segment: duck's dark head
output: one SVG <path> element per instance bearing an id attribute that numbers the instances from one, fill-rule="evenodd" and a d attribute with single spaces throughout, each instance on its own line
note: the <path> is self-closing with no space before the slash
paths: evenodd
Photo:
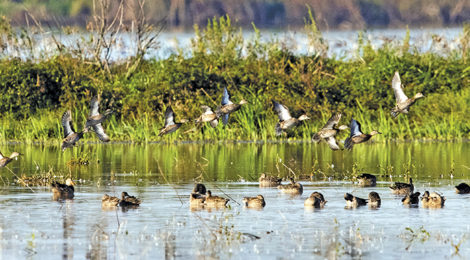
<path id="1" fill-rule="evenodd" d="M 205 194 L 206 192 L 206 188 L 204 184 L 199 183 L 197 184 L 196 184 L 193 190 L 193 192 L 201 194 Z"/>
<path id="2" fill-rule="evenodd" d="M 354 197 L 352 194 L 346 193 L 345 192 L 344 199 L 348 201 L 352 201 Z"/>

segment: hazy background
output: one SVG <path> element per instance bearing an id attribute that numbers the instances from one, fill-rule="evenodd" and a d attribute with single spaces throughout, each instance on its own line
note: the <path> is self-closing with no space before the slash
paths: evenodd
<path id="1" fill-rule="evenodd" d="M 470 0 L 323 0 L 181 0 L 147 0 L 145 10 L 150 21 L 155 23 L 163 19 L 167 21 L 166 30 L 178 30 L 192 28 L 193 24 L 205 25 L 210 18 L 227 14 L 239 25 L 250 28 L 253 21 L 259 28 L 283 29 L 300 27 L 304 25 L 304 19 L 307 15 L 307 9 L 306 5 L 310 6 L 320 29 L 353 29 L 376 28 L 400 28 L 406 25 L 413 27 L 447 27 L 458 26 L 470 19 Z M 51 25 L 74 25 L 85 26 L 93 12 L 93 0 L 0 0 L 0 14 L 7 17 L 16 25 L 23 25 L 27 23 L 26 9 L 39 21 Z M 124 4 L 128 10 L 132 10 L 136 0 L 125 0 Z M 124 19 L 131 20 L 133 16 L 132 12 L 124 12 Z M 116 9 L 120 1 L 109 1 Z"/>

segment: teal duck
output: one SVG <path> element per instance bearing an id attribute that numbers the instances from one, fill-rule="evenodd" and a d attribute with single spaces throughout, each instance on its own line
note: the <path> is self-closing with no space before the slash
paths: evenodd
<path id="1" fill-rule="evenodd" d="M 205 205 L 211 207 L 225 207 L 229 200 L 229 199 L 224 198 L 217 196 L 212 196 L 212 194 L 210 190 L 207 190 L 206 194 Z"/>
<path id="2" fill-rule="evenodd" d="M 293 178 L 290 178 L 291 183 L 289 184 L 283 185 L 279 185 L 278 188 L 279 190 L 280 188 L 281 192 L 286 193 L 293 195 L 301 195 L 303 192 L 303 187 L 301 183 L 295 182 Z"/>
<path id="3" fill-rule="evenodd" d="M 345 144 L 344 147 L 349 150 L 351 150 L 352 149 L 354 144 L 357 144 L 365 142 L 372 138 L 374 135 L 381 134 L 381 133 L 375 130 L 374 130 L 369 134 L 363 134 L 361 131 L 361 124 L 354 119 L 351 119 L 350 128 L 350 136 L 345 140 Z"/>
<path id="4" fill-rule="evenodd" d="M 419 204 L 419 200 L 420 192 L 416 192 L 414 193 L 410 193 L 406 194 L 406 196 L 402 199 L 402 203 L 405 205 L 417 205 Z"/>
<path id="5" fill-rule="evenodd" d="M 53 193 L 53 198 L 54 200 L 65 199 L 73 199 L 74 195 L 74 187 L 75 183 L 71 180 L 73 179 L 67 178 L 65 184 L 60 183 L 56 181 L 52 182 L 51 185 L 51 189 Z"/>
<path id="6" fill-rule="evenodd" d="M 396 182 L 391 186 L 389 187 L 391 190 L 393 194 L 404 195 L 413 193 L 414 189 L 414 186 L 412 182 L 412 178 L 409 178 L 409 183 L 406 183 Z"/>
<path id="7" fill-rule="evenodd" d="M 377 208 L 381 206 L 381 199 L 378 193 L 376 192 L 371 192 L 370 191 L 369 196 L 368 204 L 370 208 Z"/>
<path id="8" fill-rule="evenodd" d="M 341 113 L 336 113 L 330 118 L 320 131 L 319 131 L 313 136 L 312 141 L 313 141 L 317 143 L 321 141 L 321 140 L 325 140 L 328 144 L 331 149 L 334 150 L 340 150 L 340 148 L 337 143 L 335 137 L 341 130 L 345 130 L 349 127 L 345 125 L 342 125 L 338 127 L 338 124 L 341 118 Z"/>
<path id="9" fill-rule="evenodd" d="M 358 183 L 359 186 L 366 187 L 375 187 L 376 185 L 376 176 L 371 174 L 365 173 L 357 177 Z"/>
<path id="10" fill-rule="evenodd" d="M 349 208 L 356 208 L 358 207 L 367 205 L 367 200 L 365 199 L 354 196 L 351 194 L 347 193 L 344 196 L 345 201 L 346 199 L 346 207 Z"/>
<path id="11" fill-rule="evenodd" d="M 83 132 L 75 132 L 71 124 L 72 119 L 71 116 L 71 111 L 69 110 L 63 114 L 62 119 L 61 121 L 64 133 L 64 137 L 61 148 L 63 152 L 64 150 L 70 147 L 73 147 L 83 136 Z"/>
<path id="12" fill-rule="evenodd" d="M 198 183 L 199 184 L 195 184 L 195 186 L 191 194 L 190 195 L 190 206 L 196 206 L 198 207 L 203 205 L 205 201 L 206 197 L 205 195 L 206 193 L 206 189 L 205 185 Z"/>
<path id="13" fill-rule="evenodd" d="M 298 119 L 291 116 L 289 111 L 287 107 L 273 100 L 272 101 L 274 106 L 274 110 L 277 114 L 278 112 L 279 122 L 276 124 L 275 129 L 276 135 L 279 136 L 282 134 L 282 131 L 285 131 L 294 127 L 298 125 L 301 121 L 309 119 L 309 118 L 306 114 L 301 115 Z"/>
<path id="14" fill-rule="evenodd" d="M 120 199 L 116 197 L 105 194 L 102 198 L 102 207 L 105 208 L 110 208 L 117 207 L 119 205 L 120 201 Z"/>
<path id="15" fill-rule="evenodd" d="M 421 200 L 422 206 L 425 208 L 442 208 L 444 205 L 446 198 L 435 192 L 430 193 L 427 191 L 425 191 Z"/>
<path id="16" fill-rule="evenodd" d="M 307 207 L 319 208 L 323 208 L 324 206 L 327 202 L 324 198 L 323 194 L 322 194 L 319 192 L 313 192 L 304 202 L 304 206 Z"/>
<path id="17" fill-rule="evenodd" d="M 229 117 L 231 113 L 235 112 L 241 108 L 241 106 L 248 103 L 247 101 L 243 99 L 237 104 L 233 103 L 230 99 L 230 97 L 227 89 L 225 86 L 221 103 L 221 107 L 219 107 L 216 111 L 216 113 L 218 117 L 222 116 L 222 121 L 224 125 L 227 125 Z"/>
<path id="18" fill-rule="evenodd" d="M 4 167 L 13 160 L 17 160 L 17 158 L 20 154 L 17 152 L 12 152 L 10 156 L 8 157 L 4 156 L 0 151 L 0 168 L 2 168 Z"/>
<path id="19" fill-rule="evenodd" d="M 160 131 L 159 135 L 157 136 L 162 136 L 166 134 L 173 133 L 185 123 L 188 121 L 184 119 L 180 121 L 182 122 L 176 123 L 174 121 L 174 112 L 170 105 L 168 106 L 165 112 L 165 122 L 164 126 Z"/>
<path id="20" fill-rule="evenodd" d="M 91 127 L 95 133 L 102 142 L 109 142 L 110 140 L 109 136 L 105 133 L 102 123 L 112 112 L 110 109 L 106 110 L 103 115 L 99 113 L 99 98 L 97 97 L 93 97 L 90 104 L 90 112 L 85 125 L 84 132 L 88 132 Z"/>
<path id="21" fill-rule="evenodd" d="M 266 204 L 263 196 L 262 195 L 258 195 L 255 197 L 244 197 L 243 200 L 245 207 L 252 208 L 261 208 L 265 207 Z"/>
<path id="22" fill-rule="evenodd" d="M 121 199 L 119 203 L 119 206 L 124 207 L 136 207 L 140 205 L 142 201 L 134 196 L 129 195 L 127 192 L 122 192 L 121 197 Z"/>
<path id="23" fill-rule="evenodd" d="M 466 194 L 470 193 L 470 186 L 468 184 L 464 183 L 460 183 L 459 185 L 455 186 L 456 193 L 459 194 Z"/>
<path id="24" fill-rule="evenodd" d="M 217 127 L 218 123 L 218 117 L 216 113 L 214 113 L 210 107 L 203 105 L 205 106 L 201 106 L 201 108 L 203 111 L 203 112 L 199 118 L 197 118 L 195 122 L 198 123 L 210 122 L 210 124 L 213 128 Z"/>
<path id="25" fill-rule="evenodd" d="M 391 113 L 393 117 L 397 117 L 399 113 L 408 113 L 410 107 L 415 103 L 417 99 L 425 97 L 422 93 L 418 93 L 413 96 L 415 97 L 409 98 L 407 97 L 403 91 L 400 77 L 398 71 L 396 71 L 392 80 L 392 88 L 394 92 L 396 99 L 396 106 L 392 109 Z"/>
<path id="26" fill-rule="evenodd" d="M 281 184 L 282 179 L 277 177 L 271 176 L 269 176 L 264 173 L 263 172 L 259 178 L 259 186 L 262 187 L 276 187 Z"/>

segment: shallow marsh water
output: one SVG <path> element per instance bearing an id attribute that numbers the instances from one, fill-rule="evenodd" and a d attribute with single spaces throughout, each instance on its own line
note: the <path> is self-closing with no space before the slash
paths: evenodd
<path id="1" fill-rule="evenodd" d="M 0 202 L 0 253 L 2 258 L 60 259 L 107 258 L 111 259 L 228 257 L 235 258 L 348 258 L 352 257 L 396 259 L 401 258 L 464 258 L 470 251 L 468 236 L 470 225 L 467 216 L 470 212 L 470 196 L 455 194 L 453 186 L 463 181 L 469 182 L 470 170 L 470 143 L 412 143 L 396 144 L 368 144 L 355 147 L 353 151 L 330 151 L 325 144 L 295 143 L 267 144 L 161 144 L 139 145 L 117 144 L 85 144 L 63 153 L 56 146 L 3 145 L 1 151 L 7 154 L 14 150 L 24 154 L 8 166 L 18 176 L 40 174 L 52 169 L 56 175 L 71 175 L 77 183 L 75 199 L 61 202 L 52 201 L 49 187 L 33 187 L 34 193 L 28 188 L 15 185 L 15 176 L 6 169 L 1 169 L 2 183 Z M 417 191 L 439 191 L 447 198 L 445 208 L 436 210 L 402 207 L 400 197 L 391 194 L 388 187 L 391 181 L 405 181 L 408 176 L 413 177 Z M 189 210 L 188 196 L 196 179 L 200 180 L 217 195 L 229 196 L 232 200 L 226 210 Z M 301 197 L 292 197 L 282 194 L 275 188 L 259 188 L 256 180 L 263 171 L 284 176 L 294 172 L 302 181 L 304 192 Z M 140 208 L 126 211 L 101 209 L 100 198 L 105 193 L 118 195 L 123 190 L 141 198 L 143 202 Z M 372 189 L 382 196 L 382 207 L 375 211 L 366 207 L 353 210 L 344 209 L 343 193 L 348 192 L 365 198 Z M 304 209 L 303 202 L 314 191 L 321 191 L 328 201 L 324 209 L 312 211 Z M 374 188 L 361 188 L 353 185 L 351 176 L 364 172 L 378 175 L 378 186 Z M 239 205 L 243 197 L 264 194 L 267 205 L 263 210 L 249 210 Z M 82 166 L 69 166 L 67 161 L 80 156 L 88 160 L 90 164 Z"/>

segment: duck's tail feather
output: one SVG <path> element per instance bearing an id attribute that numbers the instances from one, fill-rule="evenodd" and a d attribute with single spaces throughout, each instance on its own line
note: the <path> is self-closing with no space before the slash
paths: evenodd
<path id="1" fill-rule="evenodd" d="M 391 115 L 395 118 L 398 116 L 399 112 L 395 111 L 391 111 Z"/>

